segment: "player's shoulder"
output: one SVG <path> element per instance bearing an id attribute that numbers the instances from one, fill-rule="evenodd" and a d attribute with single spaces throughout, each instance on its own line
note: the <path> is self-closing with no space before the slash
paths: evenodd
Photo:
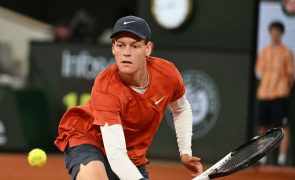
<path id="1" fill-rule="evenodd" d="M 156 57 L 150 57 L 146 60 L 148 60 L 148 64 L 149 63 L 155 68 L 168 71 L 170 74 L 170 71 L 174 71 L 176 70 L 176 66 L 170 61 L 162 58 Z"/>
<path id="2" fill-rule="evenodd" d="M 150 61 L 155 64 L 164 65 L 169 65 L 174 64 L 168 60 L 158 57 L 151 56 L 146 60 Z"/>
<path id="3" fill-rule="evenodd" d="M 113 78 L 115 75 L 115 64 L 114 64 L 110 66 L 101 72 L 96 76 L 96 81 L 101 81 L 101 83 L 108 83 L 104 80 L 106 79 L 108 80 Z"/>
<path id="4" fill-rule="evenodd" d="M 165 59 L 160 58 L 156 57 L 152 57 L 148 58 L 148 66 L 150 65 L 153 72 L 153 76 L 156 76 L 157 81 L 164 81 L 164 83 L 177 83 L 182 79 L 180 74 L 176 66 L 171 62 Z"/>
<path id="5" fill-rule="evenodd" d="M 116 73 L 117 73 L 117 68 L 115 64 L 113 64 L 97 75 L 97 76 L 94 83 L 94 88 L 99 91 L 105 93 L 115 94 L 119 92 L 121 89 L 119 80 Z"/>

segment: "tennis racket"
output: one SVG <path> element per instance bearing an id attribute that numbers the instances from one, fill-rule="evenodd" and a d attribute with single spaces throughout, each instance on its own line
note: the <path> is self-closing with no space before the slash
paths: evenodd
<path id="1" fill-rule="evenodd" d="M 207 180 L 225 176 L 235 173 L 253 164 L 266 155 L 271 151 L 278 146 L 284 135 L 283 130 L 279 128 L 276 128 L 269 130 L 264 133 L 257 136 L 247 142 L 228 154 L 218 162 L 201 174 L 192 180 Z"/>

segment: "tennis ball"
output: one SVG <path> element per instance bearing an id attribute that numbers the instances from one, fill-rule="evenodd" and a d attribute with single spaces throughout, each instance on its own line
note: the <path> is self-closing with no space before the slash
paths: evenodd
<path id="1" fill-rule="evenodd" d="M 41 167 L 45 165 L 47 160 L 47 158 L 46 154 L 43 150 L 36 148 L 32 150 L 31 150 L 28 155 L 28 163 L 33 167 Z"/>

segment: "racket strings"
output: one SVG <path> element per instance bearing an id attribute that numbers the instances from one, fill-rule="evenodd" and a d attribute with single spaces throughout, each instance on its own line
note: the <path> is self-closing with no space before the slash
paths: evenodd
<path id="1" fill-rule="evenodd" d="M 215 173 L 228 171 L 236 167 L 244 166 L 245 164 L 249 164 L 249 161 L 256 158 L 261 158 L 260 156 L 266 152 L 277 143 L 278 139 L 280 139 L 281 134 L 277 133 L 273 132 L 275 133 L 268 134 L 264 136 L 258 138 L 252 141 L 248 144 L 244 146 L 232 153 L 231 157 L 228 159 L 218 167 L 215 171 Z"/>

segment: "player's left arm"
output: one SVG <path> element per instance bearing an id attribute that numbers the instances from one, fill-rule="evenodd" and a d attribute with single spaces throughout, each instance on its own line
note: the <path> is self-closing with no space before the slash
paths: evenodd
<path id="1" fill-rule="evenodd" d="M 169 106 L 172 112 L 174 121 L 177 139 L 178 147 L 179 147 L 180 157 L 183 164 L 183 165 L 194 172 L 193 176 L 195 176 L 203 171 L 203 168 L 201 163 L 200 162 L 201 159 L 197 157 L 192 156 L 191 144 L 192 134 L 192 112 L 191 107 L 188 101 L 184 95 L 182 97 L 175 101 L 170 103 Z"/>

